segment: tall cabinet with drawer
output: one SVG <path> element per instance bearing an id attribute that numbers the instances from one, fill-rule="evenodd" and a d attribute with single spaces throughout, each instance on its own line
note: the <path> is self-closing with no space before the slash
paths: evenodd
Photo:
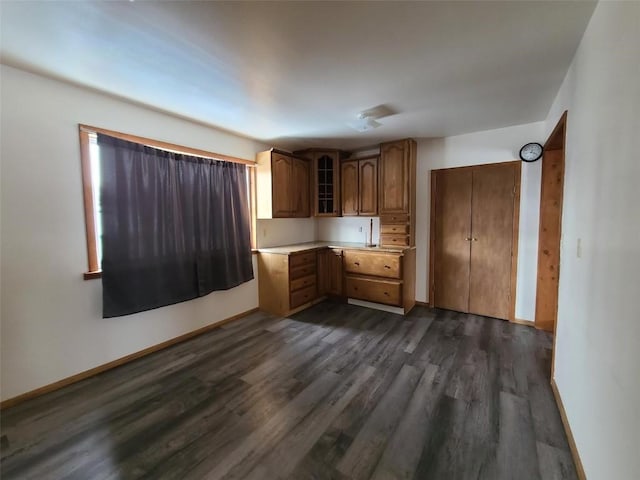
<path id="1" fill-rule="evenodd" d="M 416 198 L 416 142 L 412 138 L 380 144 L 379 175 L 380 181 L 378 206 L 380 219 L 381 238 L 379 243 L 383 246 L 415 246 Z"/>
<path id="2" fill-rule="evenodd" d="M 345 295 L 350 298 L 388 305 L 402 309 L 402 313 L 408 313 L 415 304 L 415 248 L 407 248 L 402 250 L 394 251 L 345 250 L 343 256 L 343 267 L 345 274 Z"/>
<path id="3" fill-rule="evenodd" d="M 318 299 L 317 278 L 317 259 L 315 250 L 292 253 L 260 253 L 258 257 L 259 303 L 261 309 L 277 315 L 286 315 L 305 308 L 309 306 Z"/>

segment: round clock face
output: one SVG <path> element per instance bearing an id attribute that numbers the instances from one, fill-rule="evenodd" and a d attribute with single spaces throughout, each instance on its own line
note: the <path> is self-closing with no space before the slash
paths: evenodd
<path id="1" fill-rule="evenodd" d="M 519 154 L 522 161 L 528 162 L 532 162 L 538 160 L 542 156 L 543 148 L 541 144 L 537 143 L 528 143 L 521 148 Z"/>

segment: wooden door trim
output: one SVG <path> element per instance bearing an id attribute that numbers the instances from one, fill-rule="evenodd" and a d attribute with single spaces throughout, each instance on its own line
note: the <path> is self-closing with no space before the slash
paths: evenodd
<path id="1" fill-rule="evenodd" d="M 553 352 L 555 349 L 555 330 L 557 323 L 558 294 L 560 273 L 560 241 L 562 233 L 562 218 L 563 204 L 565 157 L 566 129 L 567 111 L 564 111 L 545 143 L 544 152 L 559 152 L 560 156 L 560 163 L 562 172 L 561 177 L 559 199 L 559 215 L 560 223 L 558 226 L 557 251 L 558 258 L 556 274 L 558 286 L 555 290 L 555 310 L 553 324 L 554 344 Z M 542 206 L 544 189 L 541 184 L 541 193 L 539 211 L 538 257 L 538 268 L 541 256 L 541 239 L 546 238 L 546 233 L 542 230 L 543 217 Z M 540 288 L 541 282 L 538 269 L 536 270 L 536 306 L 537 306 L 540 293 Z M 536 328 L 545 329 L 537 307 L 536 309 L 534 321 Z M 543 170 L 544 168 L 545 157 L 544 153 L 541 160 Z"/>
<path id="2" fill-rule="evenodd" d="M 435 246 L 436 240 L 435 235 L 436 199 L 437 177 L 438 173 L 452 170 L 469 169 L 478 169 L 487 166 L 506 165 L 510 165 L 514 166 L 516 171 L 515 175 L 514 184 L 515 189 L 514 196 L 514 205 L 513 228 L 511 274 L 510 299 L 510 316 L 509 321 L 514 322 L 517 320 L 515 313 L 517 281 L 517 269 L 518 247 L 520 199 L 521 175 L 521 161 L 509 161 L 467 166 L 455 167 L 440 169 L 435 169 L 430 171 L 431 180 L 430 209 L 429 262 L 429 270 L 428 301 L 430 305 L 434 306 L 435 278 Z"/>
<path id="3" fill-rule="evenodd" d="M 430 170 L 430 177 L 431 192 L 430 199 L 430 227 L 429 250 L 429 279 L 427 301 L 431 306 L 435 305 L 435 243 L 436 233 L 436 193 L 437 177 L 439 170 Z"/>
<path id="4" fill-rule="evenodd" d="M 519 244 L 519 236 L 520 202 L 521 180 L 521 167 L 522 163 L 519 161 L 511 162 L 515 167 L 514 190 L 514 203 L 513 220 L 512 253 L 511 276 L 510 307 L 510 321 L 513 322 L 517 321 L 516 314 L 516 299 L 517 277 L 518 250 Z"/>
<path id="5" fill-rule="evenodd" d="M 566 122 L 568 111 L 564 111 L 556 125 L 545 143 L 543 150 L 545 151 L 560 150 L 564 150 L 565 146 L 566 138 Z"/>

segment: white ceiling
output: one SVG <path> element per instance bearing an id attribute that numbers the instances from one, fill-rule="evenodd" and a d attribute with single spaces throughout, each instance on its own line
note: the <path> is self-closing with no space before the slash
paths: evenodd
<path id="1" fill-rule="evenodd" d="M 590 1 L 416 2 L 186 2 L 1 2 L 0 52 L 2 63 L 63 79 L 286 148 L 329 145 L 344 148 L 357 148 L 400 137 L 439 137 L 544 120 L 596 4 Z M 381 128 L 361 133 L 348 127 L 359 111 L 383 104 L 399 113 L 380 119 Z"/>

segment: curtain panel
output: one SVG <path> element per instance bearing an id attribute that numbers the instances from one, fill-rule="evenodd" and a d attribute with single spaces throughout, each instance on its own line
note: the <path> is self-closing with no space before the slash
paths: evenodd
<path id="1" fill-rule="evenodd" d="M 246 166 L 170 152 L 104 135 L 98 134 L 101 179 L 100 196 L 102 231 L 102 248 L 103 318 L 117 317 L 189 300 L 217 290 L 226 290 L 253 279 L 250 233 L 250 220 Z"/>

